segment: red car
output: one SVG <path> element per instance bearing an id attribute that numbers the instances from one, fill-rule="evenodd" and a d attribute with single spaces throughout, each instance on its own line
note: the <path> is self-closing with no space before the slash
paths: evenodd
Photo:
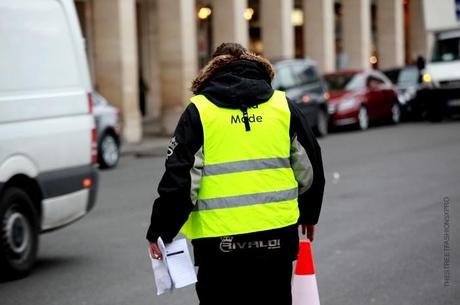
<path id="1" fill-rule="evenodd" d="M 330 117 L 330 125 L 332 128 L 347 125 L 354 125 L 363 130 L 368 128 L 370 122 L 389 119 L 394 125 L 400 121 L 400 108 L 397 97 L 397 93 L 389 79 L 384 75 L 378 71 L 372 70 L 354 70 L 352 71 L 341 71 L 333 73 L 325 74 L 324 78 L 329 88 L 328 110 Z"/>

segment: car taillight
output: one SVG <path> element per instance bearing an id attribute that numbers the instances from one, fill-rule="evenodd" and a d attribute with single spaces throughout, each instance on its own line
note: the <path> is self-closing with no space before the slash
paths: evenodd
<path id="1" fill-rule="evenodd" d="M 330 98 L 330 93 L 329 92 L 325 92 L 323 95 L 323 96 L 325 100 L 329 100 Z"/>
<path id="2" fill-rule="evenodd" d="M 97 165 L 98 157 L 98 152 L 97 135 L 96 128 L 93 128 L 91 131 L 91 164 L 95 165 L 96 163 Z"/>
<path id="3" fill-rule="evenodd" d="M 88 109 L 89 113 L 93 113 L 93 105 L 94 107 L 93 99 L 91 93 L 88 93 L 87 95 L 88 105 Z"/>

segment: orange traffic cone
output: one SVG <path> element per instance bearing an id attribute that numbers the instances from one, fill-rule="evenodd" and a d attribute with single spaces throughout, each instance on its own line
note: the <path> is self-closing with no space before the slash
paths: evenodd
<path id="1" fill-rule="evenodd" d="M 318 305 L 320 304 L 313 259 L 310 241 L 308 240 L 301 240 L 300 244 L 298 257 L 292 282 L 292 305 Z"/>

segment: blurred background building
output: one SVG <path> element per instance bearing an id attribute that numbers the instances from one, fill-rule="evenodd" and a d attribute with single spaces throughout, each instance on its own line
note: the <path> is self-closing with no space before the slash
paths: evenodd
<path id="1" fill-rule="evenodd" d="M 222 42 L 234 41 L 239 42 L 255 52 L 272 59 L 299 57 L 309 57 L 316 61 L 322 73 L 343 69 L 379 68 L 383 69 L 401 66 L 414 62 L 417 56 L 427 56 L 431 38 L 425 31 L 421 0 L 75 0 L 87 49 L 94 88 L 122 110 L 124 125 L 124 139 L 128 142 L 139 142 L 145 133 L 171 134 L 187 100 L 191 95 L 189 88 L 197 71 L 207 63 L 214 48 Z"/>

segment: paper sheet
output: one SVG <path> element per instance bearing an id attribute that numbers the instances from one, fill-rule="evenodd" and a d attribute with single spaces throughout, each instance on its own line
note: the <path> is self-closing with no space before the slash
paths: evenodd
<path id="1" fill-rule="evenodd" d="M 197 279 L 194 267 L 187 246 L 186 239 L 179 239 L 181 240 L 176 240 L 171 243 L 166 245 L 165 249 L 166 253 L 165 259 L 167 263 L 168 268 L 173 284 L 174 288 L 180 288 L 197 282 Z"/>
<path id="2" fill-rule="evenodd" d="M 173 284 L 165 261 L 163 260 L 153 259 L 151 255 L 150 248 L 148 251 L 151 262 L 152 268 L 154 275 L 155 284 L 157 289 L 157 295 L 160 295 L 166 292 L 172 292 L 173 288 Z M 164 244 L 163 247 L 164 249 Z"/>
<path id="3" fill-rule="evenodd" d="M 174 288 L 180 288 L 197 282 L 196 274 L 188 249 L 187 244 L 185 239 L 176 240 L 171 243 L 165 245 L 160 237 L 157 242 L 159 248 L 162 254 L 163 258 L 162 260 L 153 259 L 149 249 L 149 256 L 151 260 L 153 272 L 154 272 L 155 282 L 157 289 L 157 296 L 166 292 L 172 292 Z"/>

